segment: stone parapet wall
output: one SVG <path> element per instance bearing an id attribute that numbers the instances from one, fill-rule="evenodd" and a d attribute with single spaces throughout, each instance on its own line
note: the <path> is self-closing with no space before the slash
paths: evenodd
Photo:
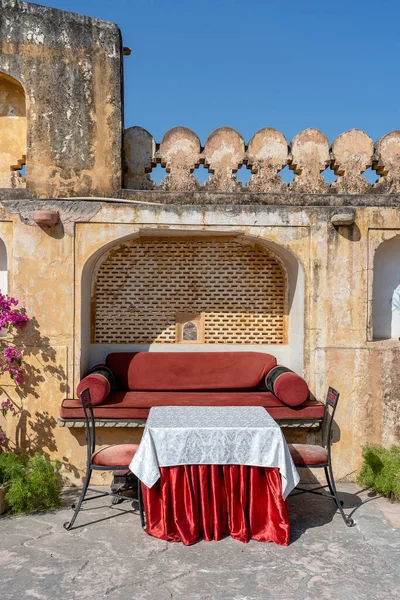
<path id="1" fill-rule="evenodd" d="M 168 131 L 158 145 L 150 133 L 140 127 L 133 127 L 125 130 L 124 139 L 125 158 L 124 167 L 124 185 L 125 189 L 189 192 L 198 191 L 224 193 L 241 192 L 311 194 L 398 194 L 400 190 L 400 131 L 392 131 L 374 143 L 370 137 L 361 130 L 353 129 L 339 135 L 331 145 L 327 137 L 317 129 L 309 128 L 296 135 L 289 144 L 281 132 L 267 127 L 257 132 L 246 145 L 241 135 L 231 127 L 220 127 L 209 135 L 203 148 L 197 134 L 185 127 L 176 127 Z M 166 169 L 166 176 L 159 186 L 151 179 L 151 170 L 159 163 Z M 251 172 L 250 179 L 244 187 L 236 178 L 236 173 L 244 164 Z M 278 174 L 286 165 L 296 174 L 292 182 L 287 185 Z M 196 169 L 203 164 L 211 175 L 203 185 L 196 178 Z M 377 173 L 377 182 L 371 185 L 362 175 L 370 167 Z M 332 169 L 337 178 L 331 185 L 324 180 L 323 172 L 327 169 Z"/>

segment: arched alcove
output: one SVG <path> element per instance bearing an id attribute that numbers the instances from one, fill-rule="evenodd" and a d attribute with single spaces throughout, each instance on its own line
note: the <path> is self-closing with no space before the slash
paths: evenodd
<path id="1" fill-rule="evenodd" d="M 123 243 L 103 256 L 94 273 L 92 307 L 92 343 L 175 343 L 177 318 L 177 313 L 192 312 L 204 315 L 204 344 L 285 344 L 287 335 L 286 271 L 270 250 L 240 237 L 219 236 L 208 238 L 143 237 Z"/>
<path id="2" fill-rule="evenodd" d="M 26 138 L 27 134 L 26 111 L 25 94 L 22 85 L 16 80 L 4 73 L 0 72 L 0 188 L 24 187 L 25 183 L 25 178 L 18 172 L 24 166 L 26 159 Z"/>
<path id="3" fill-rule="evenodd" d="M 382 243 L 375 252 L 373 272 L 373 308 L 372 312 L 373 324 L 373 338 L 377 340 L 382 339 L 390 339 L 392 336 L 392 301 L 393 293 L 400 283 L 400 235 L 396 236 Z"/>
<path id="4" fill-rule="evenodd" d="M 295 256 L 280 246 L 263 238 L 245 236 L 240 234 L 202 234 L 198 232 L 157 231 L 157 237 L 145 233 L 115 242 L 100 250 L 86 262 L 82 277 L 81 371 L 103 360 L 109 352 L 134 350 L 149 351 L 216 350 L 239 351 L 251 350 L 268 352 L 275 355 L 278 361 L 302 374 L 303 368 L 304 321 L 304 281 L 302 268 Z M 197 328 L 197 340 L 189 339 L 184 327 L 187 322 L 194 323 Z"/>

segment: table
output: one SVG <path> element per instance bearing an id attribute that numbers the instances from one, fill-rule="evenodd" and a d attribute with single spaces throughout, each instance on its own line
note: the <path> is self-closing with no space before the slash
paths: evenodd
<path id="1" fill-rule="evenodd" d="M 219 540 L 225 533 L 246 543 L 250 538 L 285 545 L 289 543 L 290 528 L 286 499 L 291 490 L 298 484 L 299 478 L 280 427 L 263 407 L 229 407 L 169 406 L 151 408 L 140 445 L 130 465 L 130 470 L 141 480 L 146 518 L 146 532 L 158 538 L 192 544 L 200 538 L 207 540 Z"/>

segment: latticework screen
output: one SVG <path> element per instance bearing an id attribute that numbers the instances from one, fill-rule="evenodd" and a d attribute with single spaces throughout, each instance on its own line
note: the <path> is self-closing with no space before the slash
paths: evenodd
<path id="1" fill-rule="evenodd" d="M 185 312 L 202 314 L 204 324 L 204 344 L 285 344 L 286 312 L 286 278 L 283 268 L 273 255 L 260 246 L 241 242 L 237 238 L 189 239 L 158 239 L 144 238 L 126 242 L 110 251 L 103 259 L 95 274 L 92 319 L 93 343 L 175 343 L 177 314 Z"/>

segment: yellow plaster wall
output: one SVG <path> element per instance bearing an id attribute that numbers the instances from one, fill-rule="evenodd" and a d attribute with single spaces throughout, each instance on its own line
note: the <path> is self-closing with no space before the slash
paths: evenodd
<path id="1" fill-rule="evenodd" d="M 3 391 L 23 407 L 23 412 L 15 430 L 16 421 L 8 417 L 6 426 L 11 437 L 20 448 L 32 451 L 41 449 L 62 461 L 66 477 L 73 482 L 79 481 L 83 474 L 85 459 L 84 430 L 61 428 L 56 424 L 61 399 L 73 393 L 85 364 L 87 349 L 83 340 L 81 305 L 82 278 L 89 276 L 96 261 L 107 248 L 139 233 L 165 235 L 233 232 L 243 234 L 262 242 L 276 243 L 297 257 L 304 271 L 305 287 L 305 328 L 304 349 L 305 373 L 313 394 L 323 399 L 328 385 L 336 387 L 341 393 L 336 422 L 333 456 L 337 476 L 352 479 L 360 465 L 361 445 L 369 440 L 389 444 L 399 440 L 400 343 L 367 342 L 367 330 L 370 282 L 369 229 L 377 227 L 377 210 L 381 228 L 400 230 L 400 217 L 395 210 L 363 208 L 356 210 L 356 227 L 333 229 L 326 215 L 305 209 L 277 209 L 256 220 L 250 209 L 243 209 L 234 214 L 216 207 L 205 211 L 194 207 L 170 209 L 141 206 L 104 205 L 91 221 L 75 223 L 75 235 L 65 235 L 56 227 L 49 230 L 23 224 L 18 216 L 1 211 L 0 236 L 7 246 L 9 265 L 9 290 L 27 310 L 33 321 L 21 338 L 26 348 L 28 375 L 26 384 L 18 395 L 11 382 L 3 378 Z M 100 428 L 98 444 L 138 441 L 142 430 Z M 289 431 L 287 439 L 317 441 L 319 433 Z"/>

